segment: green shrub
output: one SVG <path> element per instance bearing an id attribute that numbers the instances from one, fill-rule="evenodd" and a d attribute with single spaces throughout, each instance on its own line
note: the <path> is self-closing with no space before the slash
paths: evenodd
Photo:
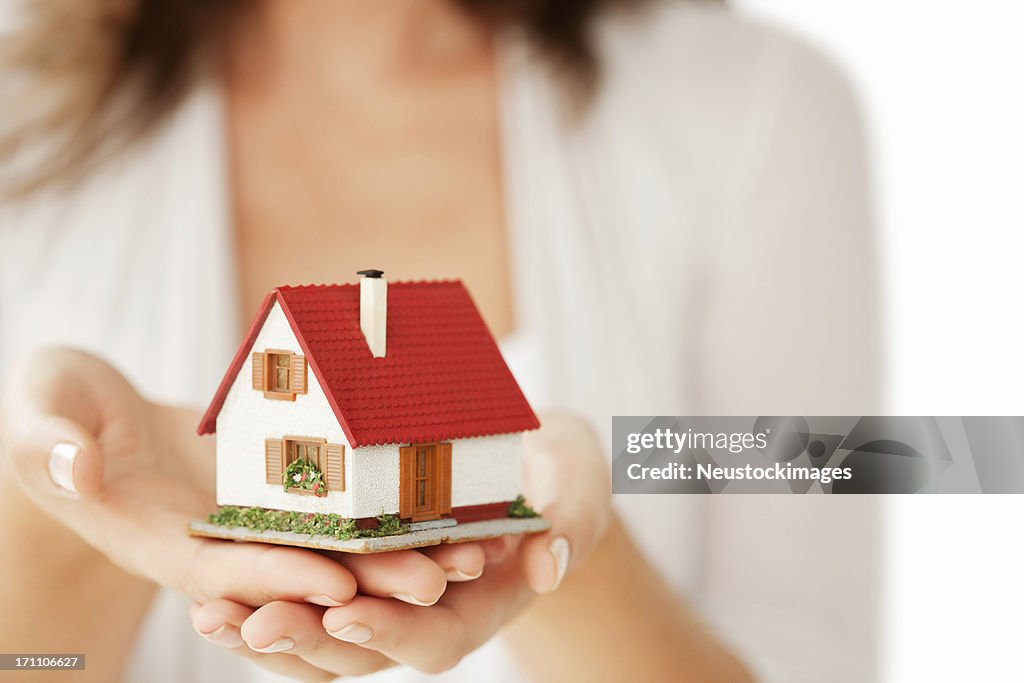
<path id="1" fill-rule="evenodd" d="M 393 514 L 382 514 L 377 517 L 378 526 L 374 529 L 362 529 L 357 531 L 357 537 L 368 538 L 390 536 L 403 534 L 408 532 L 407 527 L 402 525 L 398 516 Z"/>
<path id="2" fill-rule="evenodd" d="M 509 504 L 508 513 L 508 517 L 519 518 L 530 518 L 537 517 L 539 514 L 526 504 L 525 499 L 523 495 L 519 495 L 514 501 Z"/>

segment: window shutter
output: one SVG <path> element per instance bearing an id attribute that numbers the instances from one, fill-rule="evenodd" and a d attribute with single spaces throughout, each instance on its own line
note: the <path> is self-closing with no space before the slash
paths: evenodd
<path id="1" fill-rule="evenodd" d="M 292 393 L 299 394 L 303 394 L 307 393 L 307 365 L 304 357 L 300 355 L 291 355 L 291 362 L 292 388 Z"/>
<path id="2" fill-rule="evenodd" d="M 266 480 L 266 484 L 282 485 L 283 469 L 283 440 L 279 439 L 273 439 L 267 438 L 265 442 Z"/>
<path id="3" fill-rule="evenodd" d="M 409 446 L 400 448 L 400 518 L 410 518 L 413 516 L 414 504 L 413 468 L 415 459 L 415 450 L 413 446 Z"/>
<path id="4" fill-rule="evenodd" d="M 448 443 L 443 443 L 438 445 L 439 453 L 440 485 L 441 497 L 439 513 L 443 515 L 451 513 L 452 473 L 452 444 Z"/>
<path id="5" fill-rule="evenodd" d="M 265 383 L 265 353 L 255 352 L 252 355 L 252 389 L 259 391 L 264 391 L 266 386 Z"/>
<path id="6" fill-rule="evenodd" d="M 328 491 L 345 491 L 344 466 L 344 446 L 339 444 L 326 444 L 326 457 L 325 478 Z"/>

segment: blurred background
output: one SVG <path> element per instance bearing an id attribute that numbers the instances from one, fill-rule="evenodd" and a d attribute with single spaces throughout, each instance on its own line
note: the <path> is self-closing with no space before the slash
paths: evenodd
<path id="1" fill-rule="evenodd" d="M 859 91 L 872 141 L 881 239 L 886 269 L 890 413 L 918 415 L 1024 414 L 1024 324 L 1020 296 L 1024 291 L 1024 94 L 1022 86 L 1024 8 L 1018 3 L 984 0 L 967 5 L 919 0 L 742 0 L 734 3 L 739 10 L 792 28 L 841 63 Z M 1019 529 L 1024 503 L 1019 496 L 895 497 L 886 498 L 885 618 L 880 635 L 883 681 L 1021 680 L 1019 615 L 1024 609 L 1024 550 Z"/>
<path id="2" fill-rule="evenodd" d="M 917 415 L 1024 415 L 1024 317 L 1019 297 L 1024 290 L 1024 93 L 1022 86 L 1024 6 L 1005 0 L 978 0 L 971 4 L 915 0 L 729 0 L 737 11 L 790 28 L 841 64 L 858 91 L 870 134 L 885 279 L 889 413 Z M 885 523 L 883 619 L 878 632 L 882 681 L 1021 681 L 1019 614 L 1024 613 L 1024 548 L 1019 530 L 1024 504 L 1020 496 L 890 496 L 884 499 Z M 0 0 L 0 31 L 11 22 L 11 2 Z"/>

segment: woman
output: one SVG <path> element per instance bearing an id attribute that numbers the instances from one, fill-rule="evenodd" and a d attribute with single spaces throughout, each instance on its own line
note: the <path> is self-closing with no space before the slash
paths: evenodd
<path id="1" fill-rule="evenodd" d="M 748 680 L 747 668 L 703 626 L 684 596 L 705 607 L 759 675 L 782 680 L 871 678 L 870 616 L 827 590 L 838 579 L 859 602 L 872 584 L 871 511 L 860 505 L 817 509 L 806 501 L 700 501 L 671 496 L 624 499 L 611 511 L 604 452 L 611 414 L 870 413 L 877 395 L 873 269 L 865 179 L 855 107 L 842 79 L 814 53 L 784 36 L 696 3 L 389 0 L 369 4 L 334 0 L 270 0 L 250 5 L 141 1 L 135 6 L 90 4 L 88 20 L 54 11 L 27 21 L 15 53 L 30 76 L 10 82 L 43 90 L 50 115 L 26 111 L 8 149 L 7 178 L 22 198 L 0 211 L 0 345 L 6 389 L 1 425 L 6 456 L 2 522 L 12 552 L 2 559 L 3 603 L 20 623 L 3 622 L 2 641 L 30 649 L 85 651 L 94 677 L 148 680 L 238 677 L 241 657 L 269 669 L 314 680 L 386 669 L 395 664 L 474 679 Z M 524 540 L 335 561 L 309 552 L 182 539 L 182 522 L 209 508 L 212 454 L 192 433 L 199 405 L 210 396 L 248 317 L 269 288 L 279 283 L 344 281 L 370 265 L 397 279 L 458 276 L 466 282 L 534 405 L 556 408 L 527 449 L 527 494 L 554 523 L 551 532 Z M 185 609 L 165 591 L 152 610 L 156 584 L 193 599 L 190 623 L 204 639 L 237 657 L 224 659 L 180 636 Z M 793 561 L 817 563 L 799 589 L 786 590 L 792 565 L 763 550 L 777 541 Z M 846 546 L 818 552 L 815 528 L 845 535 Z M 836 608 L 842 615 L 824 632 L 813 618 Z M 454 665 L 500 630 L 502 637 Z M 89 629 L 101 607 L 105 628 Z"/>

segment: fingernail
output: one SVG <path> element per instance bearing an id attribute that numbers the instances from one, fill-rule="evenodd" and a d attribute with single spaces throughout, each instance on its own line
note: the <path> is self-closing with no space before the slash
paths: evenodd
<path id="1" fill-rule="evenodd" d="M 475 574 L 473 575 L 465 573 L 456 568 L 451 568 L 446 571 L 446 577 L 449 582 L 464 582 L 474 580 L 480 577 L 483 573 L 483 567 Z"/>
<path id="2" fill-rule="evenodd" d="M 52 481 L 58 486 L 68 492 L 74 493 L 78 492 L 74 482 L 73 468 L 75 460 L 81 450 L 78 445 L 70 443 L 58 443 L 52 447 L 49 463 L 49 471 Z"/>
<path id="3" fill-rule="evenodd" d="M 205 633 L 199 632 L 205 639 L 219 646 L 227 648 L 234 649 L 242 646 L 244 642 L 238 629 L 232 626 L 227 625 L 223 625 L 211 633 Z"/>
<path id="4" fill-rule="evenodd" d="M 320 595 L 312 596 L 305 599 L 306 602 L 317 605 L 327 607 L 338 607 L 348 603 L 340 602 L 326 595 L 322 594 Z"/>
<path id="5" fill-rule="evenodd" d="M 561 583 L 566 573 L 569 562 L 570 549 L 568 541 L 563 537 L 558 537 L 550 543 L 549 550 L 556 562 L 556 579 L 550 590 L 553 591 L 557 589 Z"/>
<path id="6" fill-rule="evenodd" d="M 253 651 L 261 653 L 275 653 L 290 650 L 294 647 L 295 643 L 293 639 L 285 637 L 276 641 L 270 645 L 263 648 L 250 647 Z"/>
<path id="7" fill-rule="evenodd" d="M 390 597 L 417 606 L 432 606 L 440 599 L 440 595 L 431 602 L 425 602 L 408 593 L 393 593 Z"/>
<path id="8" fill-rule="evenodd" d="M 328 631 L 328 634 L 337 639 L 347 642 L 359 644 L 366 642 L 373 636 L 373 631 L 366 625 L 359 623 L 352 623 L 337 631 Z"/>

